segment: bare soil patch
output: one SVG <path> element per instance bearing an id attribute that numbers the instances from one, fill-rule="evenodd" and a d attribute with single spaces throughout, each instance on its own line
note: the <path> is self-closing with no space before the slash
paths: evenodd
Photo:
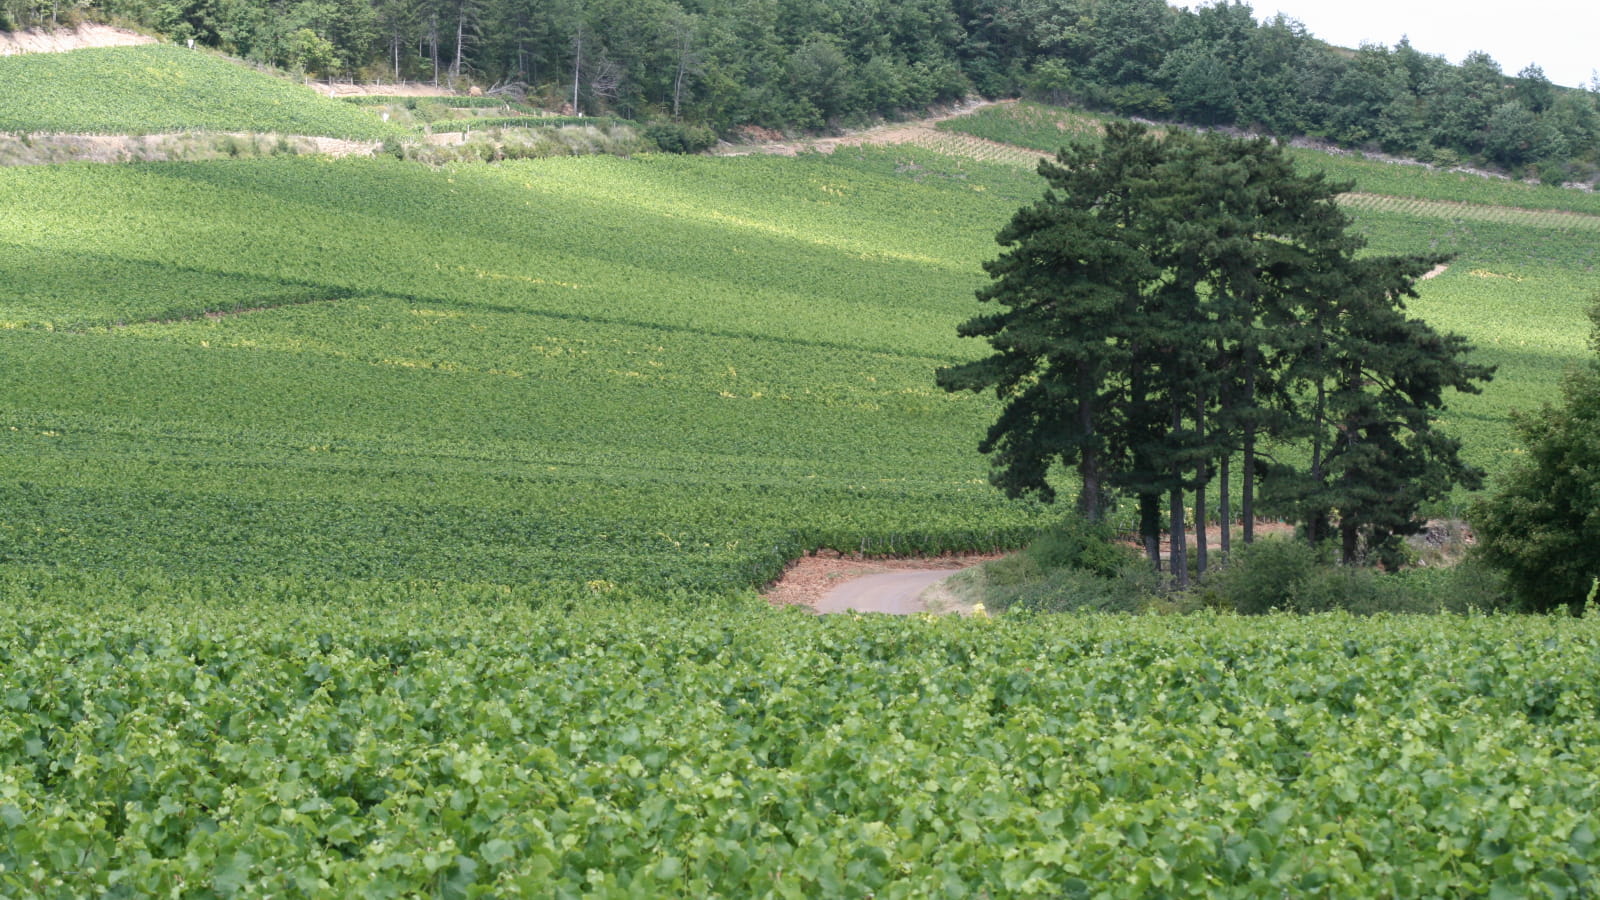
<path id="1" fill-rule="evenodd" d="M 82 24 L 73 29 L 43 30 L 33 29 L 10 33 L 0 32 L 0 56 L 30 53 L 59 52 L 98 47 L 129 46 L 156 43 L 156 39 L 130 30 L 95 24 Z"/>
<path id="2" fill-rule="evenodd" d="M 768 586 L 762 597 L 775 606 L 799 605 L 815 609 L 820 601 L 839 585 L 863 576 L 895 572 L 927 570 L 948 570 L 964 568 L 1002 557 L 1000 553 L 947 554 L 929 557 L 900 558 L 848 556 L 832 550 L 820 550 L 814 555 L 806 556 L 794 561 L 777 581 Z"/>
<path id="3" fill-rule="evenodd" d="M 1296 526 L 1285 522 L 1258 519 L 1254 527 L 1254 539 L 1293 537 Z M 1214 553 L 1220 552 L 1221 525 L 1208 523 L 1205 529 L 1208 551 Z M 1185 547 L 1191 558 L 1198 550 L 1198 536 L 1192 525 L 1185 532 Z M 1163 531 L 1160 543 L 1160 558 L 1164 560 L 1171 559 L 1171 534 Z M 1240 546 L 1243 542 L 1243 530 L 1241 525 L 1233 524 L 1230 531 L 1231 546 Z M 1124 543 L 1142 551 L 1142 546 L 1134 536 Z"/>
<path id="4" fill-rule="evenodd" d="M 422 83 L 391 83 L 361 84 L 332 82 L 312 84 L 314 88 L 328 97 L 335 98 L 351 96 L 382 96 L 427 97 L 456 96 L 459 92 L 447 86 Z"/>
<path id="5" fill-rule="evenodd" d="M 965 115 L 989 106 L 1017 102 L 1013 100 L 979 100 L 957 105 L 949 109 L 912 122 L 891 123 L 834 137 L 805 138 L 792 140 L 768 140 L 743 144 L 725 144 L 717 151 L 719 155 L 734 156 L 756 154 L 795 156 L 802 152 L 816 152 L 830 154 L 840 147 L 852 146 L 905 144 L 923 141 L 939 122 Z"/>

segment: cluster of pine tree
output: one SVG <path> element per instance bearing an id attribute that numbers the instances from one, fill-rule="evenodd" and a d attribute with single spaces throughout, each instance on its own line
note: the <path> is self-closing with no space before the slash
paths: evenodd
<path id="1" fill-rule="evenodd" d="M 1158 138 L 1135 124 L 1113 124 L 1101 145 L 1070 148 L 1040 167 L 1051 188 L 1042 200 L 1021 210 L 997 238 L 1007 251 L 985 266 L 993 280 L 978 296 L 1002 308 L 962 325 L 961 334 L 987 339 L 995 353 L 937 373 L 946 390 L 995 391 L 1005 406 L 979 448 L 992 456 L 994 482 L 1012 496 L 1054 497 L 1047 475 L 1057 463 L 1078 471 L 1080 512 L 1095 520 L 1113 491 L 1137 501 L 1141 539 L 1158 568 L 1165 500 L 1173 577 L 1186 586 L 1185 521 L 1207 522 L 1207 494 L 1216 489 L 1222 523 L 1242 518 L 1248 542 L 1258 493 L 1273 512 L 1296 520 L 1313 543 L 1338 537 L 1346 563 L 1365 557 L 1396 564 L 1400 536 L 1418 531 L 1417 509 L 1459 485 L 1481 487 L 1482 473 L 1461 462 L 1458 443 L 1431 424 L 1447 390 L 1476 392 L 1492 371 L 1465 361 L 1469 345 L 1406 314 L 1403 301 L 1440 257 L 1356 255 L 1363 243 L 1333 199 L 1349 186 L 1296 172 L 1279 144 L 1177 132 Z M 1195 569 L 1205 572 L 1207 544 L 1200 532 Z M 1232 508 L 1234 463 L 1240 467 L 1238 516 Z"/>
<path id="2" fill-rule="evenodd" d="M 633 118 L 676 117 L 726 130 L 742 125 L 810 129 L 954 100 L 974 91 L 987 96 L 1027 95 L 1206 125 L 1237 125 L 1281 135 L 1305 134 L 1440 162 L 1492 163 L 1556 182 L 1588 176 L 1595 170 L 1600 121 L 1595 92 L 1556 87 L 1532 64 L 1511 78 L 1485 53 L 1453 65 L 1408 46 L 1368 46 L 1352 53 L 1329 47 L 1283 16 L 1259 23 L 1248 4 L 1221 2 L 1191 10 L 1170 8 L 1161 0 L 578 0 L 16 0 L 0 0 L 0 28 L 55 22 L 80 15 L 126 21 L 265 63 L 338 77 L 476 81 L 526 84 L 552 104 L 576 100 L 579 113 L 615 112 Z"/>

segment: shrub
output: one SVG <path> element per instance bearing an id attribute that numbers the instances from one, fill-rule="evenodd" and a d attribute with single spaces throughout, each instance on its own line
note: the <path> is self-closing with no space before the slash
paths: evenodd
<path id="1" fill-rule="evenodd" d="M 1360 615 L 1383 613 L 1433 614 L 1499 610 L 1507 607 L 1509 595 L 1503 576 L 1471 561 L 1450 567 L 1424 567 L 1388 574 L 1367 567 L 1331 564 L 1302 540 L 1266 540 L 1236 548 L 1227 566 L 1207 578 L 1201 590 L 1209 604 L 1248 614 L 1262 614 L 1274 609 L 1304 613 L 1341 610 Z"/>
<path id="2" fill-rule="evenodd" d="M 646 127 L 644 134 L 645 138 L 652 142 L 664 152 L 686 154 L 700 153 L 715 145 L 718 136 L 708 127 L 671 122 L 656 122 Z"/>
<path id="3" fill-rule="evenodd" d="M 1480 541 L 1478 552 L 1484 561 L 1506 572 L 1521 602 L 1530 610 L 1547 611 L 1565 606 L 1578 613 L 1600 570 L 1600 517 L 1594 513 L 1600 505 L 1600 444 L 1594 437 L 1600 430 L 1600 298 L 1594 299 L 1589 312 L 1593 328 L 1591 342 L 1596 354 L 1588 366 L 1567 376 L 1561 404 L 1513 416 L 1514 427 L 1527 452 L 1522 462 L 1500 478 L 1497 492 L 1474 505 L 1472 518 Z"/>
<path id="4" fill-rule="evenodd" d="M 1057 569 L 1079 570 L 1100 577 L 1113 577 L 1131 561 L 1138 562 L 1138 554 L 1134 549 L 1117 543 L 1115 531 L 1108 524 L 1091 522 L 1076 514 L 1071 514 L 1040 533 L 1024 552 L 1044 572 Z"/>
<path id="5" fill-rule="evenodd" d="M 1003 608 L 1044 612 L 1106 612 L 1131 613 L 1144 611 L 1159 588 L 1159 576 L 1140 560 L 1135 559 L 1109 575 L 1099 575 L 1083 569 L 1061 568 L 1047 573 L 1044 578 L 1026 585 L 1005 597 Z"/>
<path id="6" fill-rule="evenodd" d="M 1466 613 L 1474 611 L 1495 611 L 1509 608 L 1512 602 L 1510 589 L 1503 574 L 1473 559 L 1448 567 L 1429 567 L 1410 569 L 1377 580 L 1381 589 L 1376 612 L 1429 613 Z M 1351 612 L 1361 613 L 1370 611 L 1352 606 Z"/>
<path id="7" fill-rule="evenodd" d="M 1043 612 L 1134 612 L 1143 610 L 1158 587 L 1158 579 L 1134 549 L 1117 543 L 1115 530 L 1103 523 L 1092 523 L 1075 514 L 1070 514 L 1036 536 L 1024 551 L 989 562 L 964 580 L 968 583 L 960 589 L 992 610 L 1027 610 Z"/>
<path id="8" fill-rule="evenodd" d="M 1302 540 L 1262 540 L 1233 549 L 1227 565 L 1207 577 L 1204 587 L 1207 592 L 1216 595 L 1213 605 L 1223 605 L 1245 614 L 1262 614 L 1274 609 L 1295 609 L 1296 590 L 1311 578 L 1322 562 L 1319 552 Z M 1325 587 L 1308 588 L 1308 601 L 1320 603 Z"/>

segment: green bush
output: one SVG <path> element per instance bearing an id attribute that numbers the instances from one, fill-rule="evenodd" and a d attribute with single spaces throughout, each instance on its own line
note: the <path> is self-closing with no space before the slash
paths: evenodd
<path id="1" fill-rule="evenodd" d="M 645 130 L 645 137 L 664 151 L 670 153 L 690 154 L 702 152 L 715 145 L 718 136 L 708 127 L 669 122 L 651 123 Z"/>
<path id="2" fill-rule="evenodd" d="M 1315 548 L 1300 540 L 1262 540 L 1233 549 L 1228 564 L 1207 577 L 1202 589 L 1215 596 L 1214 605 L 1222 605 L 1247 614 L 1262 614 L 1274 609 L 1294 610 L 1297 590 L 1311 578 L 1323 561 Z M 1311 587 L 1308 599 L 1320 598 L 1323 590 Z"/>
<path id="3" fill-rule="evenodd" d="M 1378 586 L 1384 589 L 1379 596 L 1380 607 L 1371 611 L 1415 613 L 1460 613 L 1496 611 L 1510 608 L 1512 601 L 1511 591 L 1504 574 L 1475 560 L 1470 559 L 1452 566 L 1414 568 L 1377 579 Z M 1352 605 L 1351 612 L 1361 613 L 1369 611 Z"/>
<path id="4" fill-rule="evenodd" d="M 1588 367 L 1571 373 L 1563 385 L 1561 403 L 1513 415 L 1515 431 L 1526 451 L 1519 464 L 1499 480 L 1497 493 L 1476 502 L 1471 516 L 1480 540 L 1477 555 L 1487 563 L 1505 571 L 1523 606 L 1534 611 L 1551 611 L 1565 606 L 1577 613 L 1600 572 L 1600 517 L 1594 513 L 1600 502 L 1600 443 L 1594 439 L 1600 428 L 1600 296 L 1591 301 L 1589 314 L 1593 327 L 1591 342 L 1595 355 Z"/>
<path id="5" fill-rule="evenodd" d="M 1043 612 L 1134 612 L 1142 610 L 1158 588 L 1158 579 L 1133 548 L 1117 543 L 1115 530 L 1103 523 L 1092 523 L 1073 513 L 1039 533 L 1024 551 L 987 563 L 970 577 L 971 587 L 964 589 L 992 610 L 1027 610 Z"/>
<path id="6" fill-rule="evenodd" d="M 1062 568 L 1048 572 L 1042 580 L 1032 582 L 1005 597 L 1003 609 L 1049 612 L 1074 612 L 1133 613 L 1145 610 L 1159 586 L 1159 576 L 1141 561 L 1134 560 L 1110 575 L 1099 575 L 1083 569 Z"/>
<path id="7" fill-rule="evenodd" d="M 1113 577 L 1130 562 L 1139 560 L 1136 550 L 1116 542 L 1116 533 L 1108 524 L 1091 522 L 1076 514 L 1071 514 L 1045 530 L 1027 547 L 1025 554 L 1043 571 L 1062 569 L 1078 570 L 1102 577 Z"/>
<path id="8" fill-rule="evenodd" d="M 1319 551 L 1300 540 L 1265 540 L 1235 549 L 1228 565 L 1206 578 L 1201 592 L 1209 604 L 1248 614 L 1262 614 L 1274 609 L 1304 613 L 1340 610 L 1362 615 L 1382 613 L 1461 613 L 1505 609 L 1509 593 L 1500 574 L 1472 562 L 1449 567 L 1414 568 L 1387 575 L 1371 568 L 1330 564 Z"/>

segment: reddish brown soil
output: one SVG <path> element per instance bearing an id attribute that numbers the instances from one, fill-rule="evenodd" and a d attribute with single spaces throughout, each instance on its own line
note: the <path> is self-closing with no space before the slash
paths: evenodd
<path id="1" fill-rule="evenodd" d="M 1003 554 L 996 553 L 976 554 L 950 554 L 931 557 L 895 558 L 847 556 L 833 550 L 819 550 L 817 554 L 800 558 L 792 563 L 781 578 L 769 586 L 762 596 L 775 606 L 799 605 L 812 607 L 835 587 L 844 582 L 865 575 L 912 570 L 951 569 L 967 567 L 998 558 Z"/>
<path id="2" fill-rule="evenodd" d="M 763 597 L 775 606 L 798 605 L 813 607 L 839 585 L 862 576 L 904 571 L 965 568 L 1003 557 L 1005 553 L 948 554 L 930 557 L 895 558 L 891 557 L 865 557 L 858 554 L 849 555 L 826 549 L 793 561 L 781 577 L 766 588 Z M 1285 523 L 1264 521 L 1256 523 L 1256 537 L 1293 533 L 1293 526 Z M 1207 528 L 1208 545 L 1213 552 L 1217 552 L 1220 535 L 1217 526 Z M 1161 555 L 1164 560 L 1170 556 L 1170 542 L 1162 541 Z M 1191 532 L 1186 543 L 1192 554 L 1196 545 L 1194 536 Z M 1234 526 L 1234 540 L 1239 541 L 1240 529 Z"/>

